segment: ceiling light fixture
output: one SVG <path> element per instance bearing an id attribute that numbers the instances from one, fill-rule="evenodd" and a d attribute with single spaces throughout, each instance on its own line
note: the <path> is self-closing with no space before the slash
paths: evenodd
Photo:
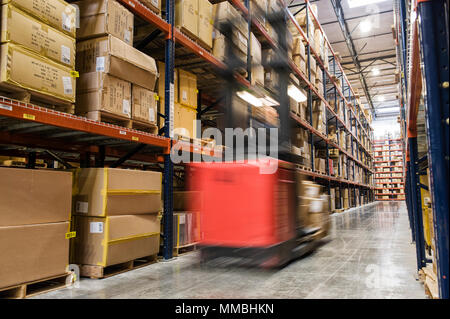
<path id="1" fill-rule="evenodd" d="M 307 100 L 307 98 L 305 94 L 299 89 L 294 85 L 293 86 L 292 84 L 288 86 L 288 95 L 292 98 L 299 103 L 308 101 Z"/>
<path id="2" fill-rule="evenodd" d="M 373 75 L 375 75 L 375 76 L 380 74 L 380 70 L 378 68 L 374 68 L 372 71 Z"/>
<path id="3" fill-rule="evenodd" d="M 365 20 L 360 23 L 360 28 L 361 32 L 365 33 L 369 32 L 372 28 L 372 24 L 369 20 Z"/>
<path id="4" fill-rule="evenodd" d="M 382 2 L 387 0 L 347 0 L 347 1 L 349 8 L 354 8 L 358 7 L 365 6 Z"/>
<path id="5" fill-rule="evenodd" d="M 383 96 L 379 96 L 378 99 L 378 101 L 383 102 L 385 99 L 385 97 Z"/>

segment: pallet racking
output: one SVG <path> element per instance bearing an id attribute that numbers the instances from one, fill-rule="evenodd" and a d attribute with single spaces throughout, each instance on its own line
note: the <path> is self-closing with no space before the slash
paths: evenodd
<path id="1" fill-rule="evenodd" d="M 401 138 L 396 139 L 374 140 L 374 153 L 375 177 L 376 191 L 375 196 L 377 201 L 401 201 L 405 200 L 404 185 L 404 169 L 403 154 L 404 156 L 403 145 L 401 142 Z"/>
<path id="2" fill-rule="evenodd" d="M 163 17 L 154 13 L 137 0 L 118 0 L 145 24 L 151 26 L 152 31 L 136 46 L 143 49 L 147 46 L 160 48 L 149 54 L 165 62 L 165 86 L 164 107 L 166 116 L 159 115 L 164 119 L 163 137 L 66 114 L 3 98 L 0 102 L 0 141 L 8 147 L 2 148 L 2 154 L 28 157 L 31 169 L 37 157 L 52 159 L 70 169 L 70 161 L 79 161 L 82 167 L 116 167 L 125 165 L 145 169 L 163 170 L 164 196 L 163 255 L 166 260 L 172 258 L 173 192 L 174 170 L 180 170 L 170 161 L 170 151 L 175 142 L 172 129 L 174 70 L 175 66 L 188 70 L 200 68 L 205 72 L 197 75 L 199 88 L 198 119 L 220 102 L 210 98 L 216 96 L 219 80 L 212 80 L 201 74 L 215 74 L 227 66 L 185 34 L 175 27 L 175 0 L 167 0 Z M 356 206 L 356 193 L 363 195 L 365 204 L 374 200 L 372 143 L 373 132 L 368 119 L 338 60 L 308 0 L 303 5 L 296 5 L 297 14 L 305 9 L 307 15 L 311 14 L 314 25 L 323 35 L 330 54 L 328 69 L 310 43 L 308 22 L 305 31 L 300 27 L 290 9 L 282 0 L 278 0 L 286 15 L 286 21 L 293 24 L 306 44 L 307 64 L 307 74 L 303 74 L 290 58 L 289 63 L 292 71 L 308 94 L 308 109 L 311 114 L 313 100 L 320 100 L 325 104 L 327 129 L 324 135 L 312 126 L 312 116 L 309 123 L 293 113 L 289 114 L 292 121 L 308 131 L 311 148 L 311 170 L 298 169 L 326 187 L 329 194 L 332 187 L 336 187 L 341 195 L 342 189 L 349 189 L 353 199 L 351 207 Z M 249 30 L 256 35 L 265 48 L 276 48 L 276 43 L 251 12 L 249 1 L 228 0 L 249 22 Z M 345 155 L 347 163 L 347 178 L 340 177 L 342 168 L 338 167 L 338 176 L 330 175 L 329 151 L 336 148 L 340 154 Z M 343 131 L 351 142 L 347 150 L 328 138 L 328 127 L 331 123 Z M 322 70 L 323 88 L 317 89 L 311 81 L 311 59 L 316 59 Z M 326 172 L 317 172 L 314 166 L 314 148 L 326 149 Z M 182 148 L 193 153 L 214 155 L 213 149 L 182 142 Z M 245 77 L 235 74 L 236 82 L 245 89 L 250 87 L 251 71 Z M 343 117 L 339 116 L 328 101 L 341 102 L 343 106 Z M 364 178 L 355 182 L 357 168 L 363 172 Z M 342 203 L 337 203 L 337 208 L 343 208 Z"/>
<path id="3" fill-rule="evenodd" d="M 406 1 L 398 0 L 395 5 L 396 21 L 394 34 L 397 46 L 397 54 L 402 73 L 400 86 L 401 124 L 406 150 L 406 165 L 405 184 L 406 200 L 412 233 L 412 239 L 416 242 L 417 268 L 419 274 L 430 262 L 436 266 L 437 292 L 439 298 L 449 298 L 449 265 L 448 261 L 449 251 L 448 177 L 449 167 L 449 116 L 448 101 L 449 97 L 448 46 L 449 31 L 448 26 L 448 1 L 439 0 L 433 1 Z M 424 218 L 429 211 L 422 195 L 424 191 L 429 192 L 431 199 L 431 210 L 434 252 L 433 261 L 427 256 L 424 232 L 424 225 L 428 222 Z M 425 154 L 418 154 L 418 138 L 425 134 L 428 149 Z M 418 129 L 418 114 L 424 115 L 426 129 L 422 131 Z M 429 187 L 422 182 L 423 178 L 429 181 Z"/>

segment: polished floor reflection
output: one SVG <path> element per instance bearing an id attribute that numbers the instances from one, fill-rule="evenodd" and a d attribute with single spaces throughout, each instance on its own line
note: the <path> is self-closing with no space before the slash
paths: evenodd
<path id="1" fill-rule="evenodd" d="M 377 202 L 345 213 L 332 215 L 333 225 L 329 242 L 307 257 L 293 262 L 281 270 L 269 271 L 253 269 L 219 268 L 199 266 L 197 253 L 188 254 L 168 262 L 161 262 L 139 269 L 102 280 L 82 279 L 78 287 L 56 291 L 35 297 L 38 298 L 359 298 L 425 298 L 424 288 L 416 279 L 415 248 L 411 241 L 407 212 L 404 203 Z"/>

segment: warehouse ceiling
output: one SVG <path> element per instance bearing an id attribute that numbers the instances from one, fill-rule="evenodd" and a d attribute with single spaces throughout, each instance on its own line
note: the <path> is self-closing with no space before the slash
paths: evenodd
<path id="1" fill-rule="evenodd" d="M 399 114 L 399 103 L 396 97 L 398 93 L 395 73 L 396 69 L 396 50 L 391 26 L 394 24 L 394 14 L 393 9 L 394 1 L 390 0 L 314 0 L 309 2 L 318 6 L 318 18 L 334 51 L 339 53 L 344 70 L 354 90 L 360 94 L 362 103 L 366 109 L 372 104 L 375 109 L 376 117 L 395 116 Z M 346 28 L 351 40 L 347 42 L 338 19 L 336 9 L 340 4 L 342 15 L 344 19 Z M 295 6 L 304 2 L 304 0 L 288 0 L 291 12 L 295 14 L 301 7 Z M 351 41 L 356 53 L 352 58 L 351 49 Z M 355 63 L 359 63 L 359 70 Z M 354 4 L 359 5 L 350 7 Z M 359 76 L 361 71 L 362 77 Z"/>

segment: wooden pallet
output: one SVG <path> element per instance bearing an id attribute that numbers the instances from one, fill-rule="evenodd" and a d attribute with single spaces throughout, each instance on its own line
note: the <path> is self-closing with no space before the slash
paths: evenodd
<path id="1" fill-rule="evenodd" d="M 2 160 L 4 161 L 0 161 L 0 166 L 7 167 L 25 168 L 27 167 L 27 163 L 26 161 L 8 160 Z M 35 163 L 35 168 L 47 168 L 47 164 L 45 163 Z"/>
<path id="2" fill-rule="evenodd" d="M 303 165 L 297 164 L 296 163 L 297 168 L 307 171 L 313 172 L 311 171 L 313 170 L 309 167 Z"/>
<path id="3" fill-rule="evenodd" d="M 122 263 L 104 267 L 95 265 L 80 265 L 80 276 L 84 277 L 88 277 L 92 279 L 99 279 L 106 278 L 125 272 L 143 267 L 157 262 L 157 254 L 136 259 Z"/>
<path id="4" fill-rule="evenodd" d="M 131 129 L 135 129 L 140 131 L 147 132 L 153 134 L 158 134 L 158 127 L 152 123 L 144 122 L 139 120 L 135 120 L 124 116 L 112 113 L 105 111 L 92 111 L 82 115 L 87 118 L 95 121 L 107 123 Z"/>
<path id="5" fill-rule="evenodd" d="M 210 53 L 212 53 L 212 47 L 209 46 L 200 39 L 195 35 L 190 32 L 190 31 L 183 27 L 177 27 L 180 31 L 182 33 L 192 41 Z"/>
<path id="6" fill-rule="evenodd" d="M 181 135 L 175 135 L 176 140 L 192 144 L 194 145 L 203 147 L 208 148 L 213 148 L 217 145 L 216 144 L 214 139 L 202 139 L 186 137 Z"/>
<path id="7" fill-rule="evenodd" d="M 74 275 L 71 271 L 67 273 L 62 275 L 54 276 L 30 282 L 4 288 L 0 288 L 0 299 L 22 299 L 34 296 L 40 294 L 68 287 L 74 282 Z"/>
<path id="8" fill-rule="evenodd" d="M 343 209 L 337 209 L 333 210 L 333 213 L 341 213 L 345 211 L 345 209 L 341 208 Z"/>
<path id="9" fill-rule="evenodd" d="M 173 256 L 176 257 L 192 252 L 196 250 L 197 248 L 197 243 L 192 243 L 194 244 L 190 244 L 174 248 L 173 251 Z"/>

